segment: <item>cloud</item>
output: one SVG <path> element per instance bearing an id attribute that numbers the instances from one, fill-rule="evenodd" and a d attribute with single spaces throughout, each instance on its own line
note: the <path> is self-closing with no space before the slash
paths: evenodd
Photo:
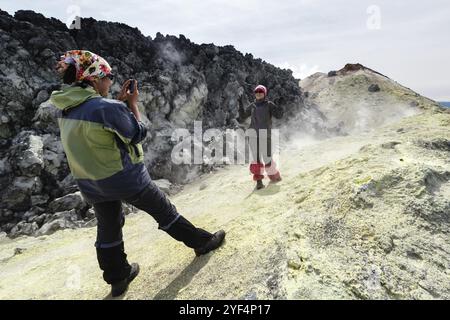
<path id="1" fill-rule="evenodd" d="M 320 71 L 320 69 L 318 65 L 312 65 L 312 66 L 305 64 L 293 65 L 288 62 L 285 62 L 276 66 L 283 69 L 289 69 L 293 71 L 293 76 L 298 79 L 303 79 L 315 73 Z"/>

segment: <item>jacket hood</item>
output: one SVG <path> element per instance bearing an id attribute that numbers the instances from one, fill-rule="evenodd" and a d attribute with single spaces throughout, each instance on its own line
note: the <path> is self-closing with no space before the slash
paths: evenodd
<path id="1" fill-rule="evenodd" d="M 78 86 L 74 86 L 66 85 L 61 89 L 63 90 L 53 91 L 50 97 L 50 101 L 53 105 L 59 109 L 64 110 L 77 106 L 82 103 L 92 98 L 101 97 L 94 89 L 90 87 L 84 88 Z"/>

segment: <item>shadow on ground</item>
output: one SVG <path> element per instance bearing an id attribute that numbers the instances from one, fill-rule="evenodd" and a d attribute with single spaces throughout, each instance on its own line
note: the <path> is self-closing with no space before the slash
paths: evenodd
<path id="1" fill-rule="evenodd" d="M 208 262 L 212 254 L 208 254 L 203 256 L 197 257 L 171 282 L 168 286 L 160 291 L 154 296 L 153 300 L 171 300 L 175 299 L 179 292 L 189 284 L 193 278 Z"/>

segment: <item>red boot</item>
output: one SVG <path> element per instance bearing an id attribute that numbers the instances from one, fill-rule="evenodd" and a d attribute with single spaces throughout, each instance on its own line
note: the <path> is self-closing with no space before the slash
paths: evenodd
<path id="1" fill-rule="evenodd" d="M 281 176 L 276 166 L 276 165 L 275 161 L 272 160 L 271 162 L 265 165 L 265 170 L 268 175 L 268 176 L 272 183 L 273 182 L 278 182 L 282 180 Z"/>
<path id="2" fill-rule="evenodd" d="M 250 164 L 250 171 L 253 175 L 253 180 L 255 181 L 262 180 L 264 177 L 264 166 L 263 164 L 258 162 L 255 162 Z"/>

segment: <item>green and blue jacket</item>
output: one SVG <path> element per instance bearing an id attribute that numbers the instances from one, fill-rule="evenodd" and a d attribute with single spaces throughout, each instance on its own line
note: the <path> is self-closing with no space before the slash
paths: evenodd
<path id="1" fill-rule="evenodd" d="M 126 104 L 121 101 L 103 98 L 91 87 L 70 86 L 66 85 L 61 90 L 52 92 L 50 100 L 53 105 L 58 108 L 58 121 L 62 145 L 66 154 L 70 170 L 83 196 L 88 203 L 93 204 L 99 202 L 118 200 L 131 196 L 139 192 L 149 184 L 151 180 L 150 176 L 144 164 L 144 156 L 143 149 L 140 143 L 146 136 L 147 130 L 143 122 L 137 120 Z"/>

